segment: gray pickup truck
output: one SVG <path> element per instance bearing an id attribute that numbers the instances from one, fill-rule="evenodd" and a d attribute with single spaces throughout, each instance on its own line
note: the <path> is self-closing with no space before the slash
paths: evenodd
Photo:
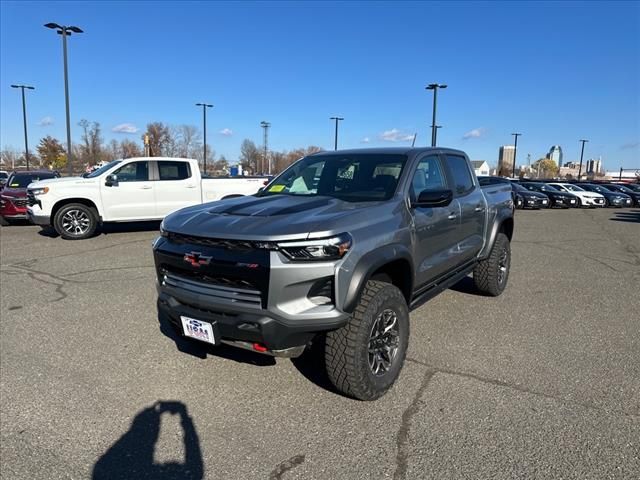
<path id="1" fill-rule="evenodd" d="M 258 194 L 185 208 L 166 217 L 153 247 L 157 275 L 158 307 L 183 335 L 215 345 L 223 343 L 275 356 L 297 357 L 314 341 L 323 346 L 327 375 L 338 390 L 357 399 L 372 400 L 384 394 L 396 381 L 405 360 L 409 338 L 409 311 L 472 273 L 476 288 L 485 295 L 500 296 L 508 281 L 514 207 L 510 185 L 491 185 L 481 189 L 465 152 L 442 148 L 384 148 L 320 152 L 301 159 L 267 184 Z"/>

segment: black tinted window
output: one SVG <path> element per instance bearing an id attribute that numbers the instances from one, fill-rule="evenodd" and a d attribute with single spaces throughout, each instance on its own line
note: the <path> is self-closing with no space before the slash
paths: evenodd
<path id="1" fill-rule="evenodd" d="M 190 178 L 191 174 L 188 162 L 172 161 L 158 161 L 159 179 L 162 180 L 182 180 Z"/>
<path id="2" fill-rule="evenodd" d="M 140 162 L 133 162 L 125 165 L 119 169 L 114 172 L 117 176 L 119 182 L 149 181 L 149 176 L 148 161 L 142 161 Z"/>
<path id="3" fill-rule="evenodd" d="M 412 183 L 413 193 L 413 198 L 417 199 L 422 191 L 428 190 L 431 191 L 442 190 L 447 188 L 446 181 L 441 162 L 437 156 L 429 156 L 419 161 Z"/>
<path id="4" fill-rule="evenodd" d="M 467 161 L 464 157 L 453 155 L 447 155 L 447 159 L 453 179 L 453 189 L 456 194 L 463 195 L 473 189 L 473 180 L 468 165 Z"/>

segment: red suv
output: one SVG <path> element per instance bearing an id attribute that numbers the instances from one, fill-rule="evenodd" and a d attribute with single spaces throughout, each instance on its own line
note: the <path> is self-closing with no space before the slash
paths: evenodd
<path id="1" fill-rule="evenodd" d="M 27 186 L 31 183 L 41 180 L 60 177 L 59 173 L 55 171 L 43 170 L 31 170 L 11 173 L 0 193 L 0 222 L 3 226 L 8 224 L 10 220 L 19 219 L 26 219 L 27 199 Z"/>

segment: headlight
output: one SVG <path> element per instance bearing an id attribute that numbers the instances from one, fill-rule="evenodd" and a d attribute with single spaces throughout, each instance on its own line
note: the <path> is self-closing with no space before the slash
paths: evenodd
<path id="1" fill-rule="evenodd" d="M 298 261 L 313 261 L 336 260 L 343 258 L 352 246 L 352 238 L 347 232 L 334 237 L 323 239 L 289 242 L 281 242 L 277 244 L 278 249 L 291 260 Z"/>
<path id="2" fill-rule="evenodd" d="M 160 230 L 160 235 L 163 237 L 168 237 L 168 232 L 165 230 L 164 225 L 164 218 L 161 223 L 159 228 Z"/>
<path id="3" fill-rule="evenodd" d="M 29 189 L 29 193 L 30 192 L 34 195 L 42 195 L 48 193 L 49 189 L 49 187 L 40 187 L 36 188 L 33 188 Z"/>

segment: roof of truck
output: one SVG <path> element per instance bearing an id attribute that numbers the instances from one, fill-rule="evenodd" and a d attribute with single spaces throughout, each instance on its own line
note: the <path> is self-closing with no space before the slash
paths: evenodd
<path id="1" fill-rule="evenodd" d="M 356 154 L 396 154 L 400 155 L 413 154 L 419 154 L 432 151 L 435 152 L 441 151 L 446 152 L 465 153 L 459 150 L 443 147 L 373 147 L 371 148 L 347 149 L 332 151 L 320 151 L 313 154 L 314 155 L 333 155 Z"/>

